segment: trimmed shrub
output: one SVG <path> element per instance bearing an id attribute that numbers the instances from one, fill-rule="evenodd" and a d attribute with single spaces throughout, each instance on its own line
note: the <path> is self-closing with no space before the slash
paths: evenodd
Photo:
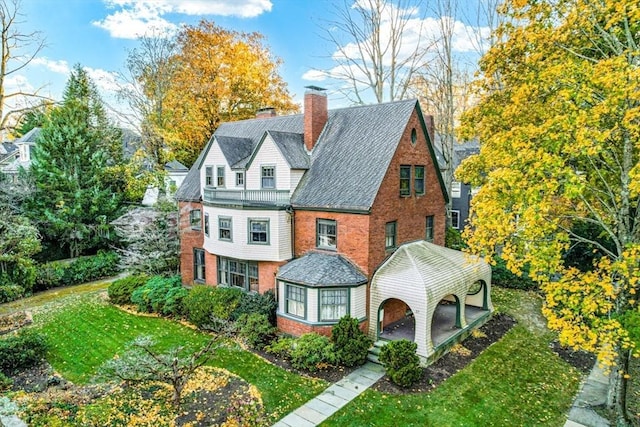
<path id="1" fill-rule="evenodd" d="M 255 313 L 264 314 L 268 319 L 271 325 L 276 326 L 276 318 L 277 302 L 273 291 L 270 290 L 262 294 L 252 292 L 248 293 L 242 293 L 240 301 L 237 307 L 234 311 L 231 316 L 232 319 L 236 320 L 245 315 L 249 315 Z"/>
<path id="2" fill-rule="evenodd" d="M 242 316 L 238 319 L 240 335 L 245 339 L 248 345 L 256 349 L 261 350 L 272 341 L 275 336 L 277 329 L 271 325 L 266 315 L 258 313 L 254 313 Z"/>
<path id="3" fill-rule="evenodd" d="M 495 263 L 492 267 L 492 284 L 497 285 L 501 287 L 522 290 L 538 290 L 538 285 L 530 278 L 528 274 L 529 269 L 526 265 L 520 277 L 507 269 L 505 261 L 500 256 L 495 256 L 494 259 Z"/>
<path id="4" fill-rule="evenodd" d="M 335 363 L 334 347 L 329 338 L 312 332 L 303 335 L 296 340 L 291 351 L 291 363 L 294 368 L 306 370 L 313 372 L 327 367 Z"/>
<path id="5" fill-rule="evenodd" d="M 119 257 L 117 253 L 112 251 L 99 251 L 96 255 L 83 257 L 70 261 L 55 261 L 39 265 L 37 269 L 34 290 L 39 291 L 45 290 L 56 287 L 75 285 L 88 282 L 115 275 L 120 271 L 119 266 Z"/>
<path id="6" fill-rule="evenodd" d="M 280 336 L 276 340 L 272 341 L 269 345 L 265 346 L 265 351 L 278 357 L 286 359 L 291 359 L 291 350 L 292 350 L 296 340 L 291 337 Z"/>
<path id="7" fill-rule="evenodd" d="M 184 301 L 185 310 L 188 320 L 199 328 L 209 327 L 216 331 L 230 320 L 234 312 L 238 306 L 244 292 L 239 289 L 222 287 L 215 287 L 204 285 L 197 285 L 193 287 Z"/>
<path id="8" fill-rule="evenodd" d="M 403 387 L 409 387 L 420 379 L 425 374 L 419 363 L 419 358 L 416 353 L 417 343 L 404 339 L 396 341 L 392 341 L 382 347 L 379 357 L 380 362 L 385 365 L 386 373 L 393 382 Z"/>
<path id="9" fill-rule="evenodd" d="M 175 316 L 179 315 L 183 312 L 182 303 L 184 299 L 190 292 L 182 286 L 181 277 L 177 275 L 167 278 L 160 276 L 155 276 L 148 280 L 143 286 L 136 289 L 131 296 L 131 302 L 137 305 L 139 311 L 146 312 L 153 312 L 169 316 Z"/>
<path id="10" fill-rule="evenodd" d="M 43 336 L 36 332 L 31 330 L 25 330 L 19 333 L 0 340 L 0 369 L 4 374 L 9 375 L 16 371 L 31 367 L 39 363 L 44 358 L 47 347 L 46 342 Z"/>
<path id="11" fill-rule="evenodd" d="M 346 314 L 332 329 L 332 334 L 331 338 L 335 348 L 336 362 L 344 366 L 351 367 L 365 364 L 368 351 L 372 344 L 372 340 L 370 339 L 359 329 L 358 320 Z"/>
<path id="12" fill-rule="evenodd" d="M 8 285 L 0 285 L 0 303 L 4 303 L 16 300 L 25 296 L 26 292 L 22 286 L 14 285 L 6 284 Z"/>
<path id="13" fill-rule="evenodd" d="M 146 275 L 139 274 L 141 275 L 133 275 L 116 280 L 110 284 L 107 291 L 111 303 L 121 305 L 131 304 L 131 296 L 135 290 L 143 286 L 150 278 Z"/>

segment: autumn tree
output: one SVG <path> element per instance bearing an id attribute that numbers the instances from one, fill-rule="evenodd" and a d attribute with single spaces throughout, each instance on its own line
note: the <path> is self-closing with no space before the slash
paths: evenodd
<path id="1" fill-rule="evenodd" d="M 20 13 L 20 0 L 0 0 L 0 126 L 0 130 L 4 130 L 13 126 L 17 120 L 15 116 L 31 109 L 30 103 L 34 100 L 38 102 L 44 98 L 39 94 L 39 90 L 28 90 L 19 88 L 7 92 L 7 80 L 23 70 L 36 56 L 44 47 L 44 39 L 39 31 L 23 32 L 20 28 L 22 15 Z"/>
<path id="2" fill-rule="evenodd" d="M 177 62 L 175 58 L 178 53 L 175 39 L 165 34 L 153 33 L 139 38 L 139 45 L 129 52 L 126 62 L 126 70 L 120 76 L 121 86 L 118 93 L 121 99 L 125 100 L 130 108 L 132 117 L 128 121 L 137 128 L 141 136 L 143 151 L 155 171 L 162 170 L 168 158 L 165 144 L 162 134 L 167 127 L 167 120 L 169 113 L 166 107 L 166 103 L 177 68 Z"/>
<path id="3" fill-rule="evenodd" d="M 429 42 L 424 33 L 422 17 L 417 15 L 422 2 L 409 0 L 362 0 L 355 2 L 345 0 L 333 7 L 334 18 L 325 24 L 324 37 L 335 50 L 331 56 L 336 66 L 321 73 L 328 77 L 342 82 L 346 84 L 338 89 L 351 101 L 358 104 L 366 103 L 371 93 L 377 103 L 404 99 L 409 95 L 409 88 L 414 76 L 423 64 Z"/>
<path id="4" fill-rule="evenodd" d="M 178 54 L 174 57 L 177 69 L 172 79 L 164 110 L 171 112 L 163 127 L 163 137 L 177 159 L 187 165 L 192 164 L 205 144 L 221 122 L 239 120 L 254 117 L 257 110 L 264 107 L 272 107 L 281 113 L 295 112 L 298 107 L 292 102 L 286 84 L 278 74 L 279 59 L 274 58 L 263 42 L 263 36 L 257 33 L 243 33 L 224 29 L 204 19 L 196 26 L 184 26 L 176 38 Z"/>
<path id="5" fill-rule="evenodd" d="M 465 117 L 463 131 L 469 136 L 480 136 L 481 153 L 463 163 L 460 178 L 482 188 L 472 203 L 473 215 L 467 237 L 471 249 L 488 256 L 500 251 L 509 268 L 517 273 L 528 264 L 531 277 L 538 281 L 546 296 L 543 310 L 551 328 L 558 331 L 561 343 L 597 353 L 600 362 L 611 369 L 608 405 L 616 411 L 619 425 L 626 425 L 625 391 L 629 357 L 638 355 L 637 328 L 629 319 L 638 318 L 637 296 L 640 284 L 640 211 L 638 207 L 640 187 L 640 6 L 633 0 L 563 0 L 553 1 L 509 0 L 501 8 L 506 18 L 497 30 L 496 43 L 482 59 L 481 102 Z M 591 268 L 582 270 L 566 264 L 564 255 L 576 243 L 587 243 L 598 250 Z"/>
<path id="6" fill-rule="evenodd" d="M 36 222 L 46 238 L 62 244 L 68 248 L 71 257 L 76 257 L 89 248 L 102 246 L 104 233 L 108 228 L 108 223 L 119 209 L 120 197 L 105 174 L 111 164 L 117 161 L 121 153 L 119 134 L 110 124 L 95 86 L 84 69 L 76 64 L 66 85 L 62 105 L 53 109 L 47 118 L 35 147 L 30 172 L 35 187 L 26 212 Z"/>

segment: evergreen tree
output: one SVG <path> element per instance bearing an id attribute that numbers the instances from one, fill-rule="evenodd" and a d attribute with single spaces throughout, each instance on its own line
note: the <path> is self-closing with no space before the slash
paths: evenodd
<path id="1" fill-rule="evenodd" d="M 64 92 L 62 105 L 53 109 L 44 124 L 33 154 L 31 173 L 35 185 L 35 189 L 28 212 L 39 225 L 43 234 L 50 240 L 57 240 L 67 247 L 71 257 L 79 256 L 85 250 L 102 246 L 109 221 L 115 217 L 119 207 L 119 196 L 106 178 L 106 169 L 120 160 L 121 156 L 118 133 L 110 124 L 95 86 L 81 66 L 75 65 Z"/>

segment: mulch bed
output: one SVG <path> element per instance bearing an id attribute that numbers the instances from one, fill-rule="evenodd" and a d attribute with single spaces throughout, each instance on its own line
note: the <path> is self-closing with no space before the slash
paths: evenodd
<path id="1" fill-rule="evenodd" d="M 589 353 L 584 351 L 576 351 L 569 348 L 561 346 L 557 340 L 550 344 L 550 349 L 555 353 L 569 364 L 580 371 L 584 374 L 590 373 L 596 361 L 596 357 L 593 353 Z"/>

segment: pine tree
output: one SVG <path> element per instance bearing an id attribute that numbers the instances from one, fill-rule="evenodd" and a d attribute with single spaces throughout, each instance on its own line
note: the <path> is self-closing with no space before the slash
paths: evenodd
<path id="1" fill-rule="evenodd" d="M 56 240 L 68 247 L 70 256 L 75 257 L 90 248 L 100 247 L 104 242 L 103 236 L 109 221 L 115 217 L 119 207 L 119 196 L 106 178 L 106 168 L 119 160 L 118 132 L 110 124 L 101 99 L 94 84 L 80 65 L 75 65 L 65 89 L 62 105 L 53 109 L 45 122 L 34 151 L 30 173 L 36 186 L 28 211 L 48 240 Z"/>

